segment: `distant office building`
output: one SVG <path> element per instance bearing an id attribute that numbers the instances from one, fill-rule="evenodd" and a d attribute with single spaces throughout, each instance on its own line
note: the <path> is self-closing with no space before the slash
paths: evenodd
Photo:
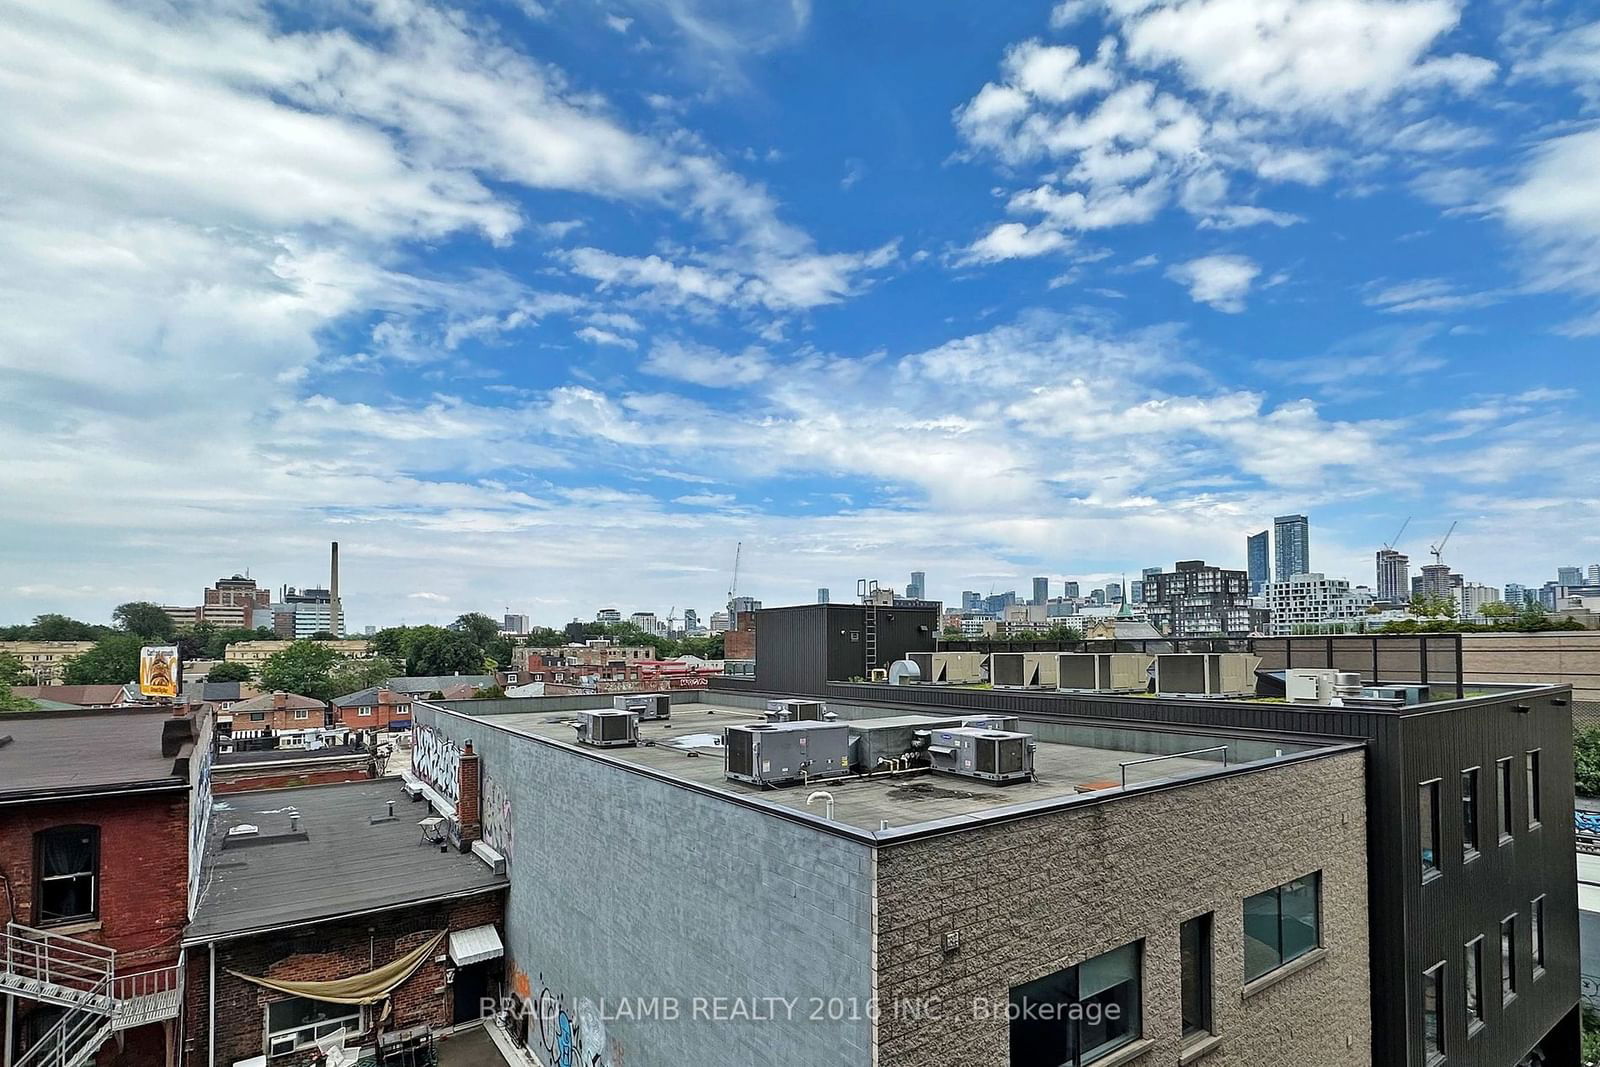
<path id="1" fill-rule="evenodd" d="M 1299 573 L 1286 581 L 1268 583 L 1267 596 L 1271 616 L 1270 631 L 1275 635 L 1286 635 L 1311 631 L 1328 631 L 1342 626 L 1354 629 L 1353 624 L 1364 621 L 1373 600 L 1371 589 L 1353 589 L 1348 579 L 1330 578 L 1321 573 Z"/>
<path id="2" fill-rule="evenodd" d="M 1224 569 L 1194 560 L 1178 562 L 1172 572 L 1165 572 L 1146 580 L 1146 609 L 1153 623 L 1171 637 L 1243 636 L 1251 632 L 1249 580 L 1247 571 Z"/>
<path id="3" fill-rule="evenodd" d="M 988 614 L 1003 617 L 1005 610 L 1017 602 L 1017 597 L 1015 591 L 1008 591 L 1004 593 L 994 594 L 985 598 L 982 605 L 982 610 Z"/>
<path id="4" fill-rule="evenodd" d="M 826 587 L 819 587 L 817 590 L 817 597 L 816 602 L 820 604 L 826 604 L 830 602 L 830 590 Z"/>
<path id="5" fill-rule="evenodd" d="M 665 632 L 665 625 L 659 622 L 653 612 L 635 612 L 630 615 L 629 622 L 634 626 L 647 633 L 654 634 Z"/>
<path id="6" fill-rule="evenodd" d="M 925 598 L 925 571 L 912 571 L 906 590 L 906 599 L 920 600 Z"/>
<path id="7" fill-rule="evenodd" d="M 686 608 L 683 615 L 683 627 L 686 634 L 696 634 L 700 632 L 702 628 L 698 613 L 694 608 Z"/>
<path id="8" fill-rule="evenodd" d="M 254 579 L 238 575 L 228 578 L 223 578 L 203 591 L 203 601 L 196 613 L 199 621 L 208 622 L 220 628 L 252 628 L 270 625 L 271 599 L 270 590 L 258 587 Z"/>
<path id="9" fill-rule="evenodd" d="M 747 596 L 738 596 L 729 601 L 729 609 L 730 615 L 735 616 L 742 614 L 761 610 L 762 602 L 755 598 Z"/>
<path id="10" fill-rule="evenodd" d="M 1592 585 L 1600 585 L 1600 563 L 1587 565 L 1586 576 L 1587 584 Z"/>
<path id="11" fill-rule="evenodd" d="M 1452 573 L 1448 565 L 1438 564 L 1431 564 L 1422 566 L 1419 574 L 1411 580 L 1412 595 L 1443 597 L 1459 601 L 1459 590 L 1465 581 L 1461 575 Z"/>
<path id="12" fill-rule="evenodd" d="M 1078 582 L 1074 581 L 1068 581 L 1064 583 L 1064 596 L 1069 599 L 1080 599 L 1080 586 Z"/>
<path id="13" fill-rule="evenodd" d="M 1121 603 L 1124 598 L 1123 589 L 1121 583 L 1108 583 L 1105 587 L 1106 603 Z"/>
<path id="14" fill-rule="evenodd" d="M 1099 588 L 1095 588 L 1090 590 L 1089 599 L 1093 604 L 1102 605 L 1105 603 L 1105 593 L 1103 589 Z"/>
<path id="15" fill-rule="evenodd" d="M 1481 614 L 1484 605 L 1501 601 L 1500 589 L 1475 582 L 1464 582 L 1458 590 L 1459 608 L 1461 616 L 1476 616 Z"/>
<path id="16" fill-rule="evenodd" d="M 1378 551 L 1376 555 L 1376 581 L 1377 599 L 1393 603 L 1401 602 L 1408 598 L 1410 582 L 1408 556 L 1394 549 L 1385 548 Z"/>
<path id="17" fill-rule="evenodd" d="M 1129 583 L 1129 602 L 1135 604 L 1142 604 L 1144 600 L 1144 582 L 1141 580 L 1135 580 Z"/>
<path id="18" fill-rule="evenodd" d="M 709 618 L 708 625 L 708 630 L 712 633 L 721 633 L 726 631 L 729 627 L 729 616 L 727 612 L 722 611 L 712 612 Z"/>
<path id="19" fill-rule="evenodd" d="M 983 596 L 977 591 L 963 591 L 961 595 L 961 609 L 963 613 L 983 611 Z"/>
<path id="20" fill-rule="evenodd" d="M 1252 595 L 1261 595 L 1270 579 L 1270 555 L 1269 532 L 1265 530 L 1247 537 L 1247 570 Z"/>
<path id="21" fill-rule="evenodd" d="M 619 609 L 613 608 L 602 608 L 597 611 L 595 617 L 595 622 L 603 624 L 613 624 L 622 622 L 622 617 Z"/>
<path id="22" fill-rule="evenodd" d="M 527 633 L 529 628 L 529 617 L 525 614 L 505 614 L 504 619 L 503 631 L 510 634 L 522 635 Z"/>
<path id="23" fill-rule="evenodd" d="M 280 600 L 270 606 L 275 634 L 280 638 L 298 640 L 309 638 L 318 633 L 327 632 L 341 638 L 344 632 L 342 614 L 337 619 L 331 591 L 324 588 L 308 588 L 301 590 L 286 585 L 280 592 Z"/>
<path id="24" fill-rule="evenodd" d="M 1503 598 L 1505 602 L 1514 607 L 1520 609 L 1528 604 L 1530 597 L 1527 587 L 1518 583 L 1505 583 Z"/>
<path id="25" fill-rule="evenodd" d="M 1275 557 L 1274 580 L 1282 582 L 1296 574 L 1307 573 L 1310 569 L 1309 538 L 1309 524 L 1307 516 L 1298 514 L 1275 517 L 1274 522 Z"/>
<path id="26" fill-rule="evenodd" d="M 1577 566 L 1563 566 L 1558 568 L 1557 579 L 1557 584 L 1561 586 L 1576 586 L 1584 584 L 1582 568 Z"/>
<path id="27" fill-rule="evenodd" d="M 1047 577 L 1033 577 L 1032 582 L 1032 596 L 1030 600 L 1030 604 L 1038 605 L 1047 603 L 1049 598 L 1049 581 Z"/>

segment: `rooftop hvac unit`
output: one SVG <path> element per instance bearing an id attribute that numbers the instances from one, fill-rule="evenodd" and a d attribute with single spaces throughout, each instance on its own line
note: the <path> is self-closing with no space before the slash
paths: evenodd
<path id="1" fill-rule="evenodd" d="M 1142 653 L 1061 653 L 1056 655 L 1058 688 L 1062 691 L 1111 693 L 1146 692 L 1149 685 L 1149 672 L 1153 657 Z"/>
<path id="2" fill-rule="evenodd" d="M 926 683 L 959 685 L 980 683 L 984 680 L 983 671 L 986 654 L 978 652 L 911 652 L 906 657 L 916 663 L 921 673 L 921 681 Z"/>
<path id="3" fill-rule="evenodd" d="M 666 693 L 654 693 L 650 694 L 631 694 L 613 697 L 613 709 L 635 713 L 641 721 L 668 720 L 671 715 L 671 706 L 670 695 Z"/>
<path id="4" fill-rule="evenodd" d="M 1019 732 L 1019 717 L 1012 715 L 990 714 L 975 716 L 964 716 L 961 720 L 959 725 L 963 727 L 1005 732 Z"/>
<path id="5" fill-rule="evenodd" d="M 1020 688 L 1055 687 L 1057 676 L 1056 654 L 1027 652 L 997 653 L 990 655 L 990 680 L 993 686 L 999 688 L 1013 687 Z"/>
<path id="6" fill-rule="evenodd" d="M 1428 702 L 1431 698 L 1429 685 L 1423 684 L 1400 683 L 1398 684 L 1379 684 L 1363 687 L 1361 692 L 1364 697 L 1384 699 L 1398 699 L 1406 705 L 1410 705 Z"/>
<path id="7" fill-rule="evenodd" d="M 880 761 L 898 759 L 927 749 L 927 739 L 933 730 L 959 727 L 966 724 L 962 718 L 938 718 L 922 715 L 899 715 L 863 720 L 856 720 L 847 724 L 851 738 L 853 767 L 859 772 L 880 771 Z"/>
<path id="8" fill-rule="evenodd" d="M 1260 657 L 1247 653 L 1174 653 L 1156 655 L 1156 693 L 1163 696 L 1220 697 L 1254 696 L 1255 691 L 1255 672 L 1261 661 Z"/>
<path id="9" fill-rule="evenodd" d="M 928 751 L 932 768 L 936 772 L 1000 783 L 1030 779 L 1033 774 L 1034 752 L 1036 745 L 1031 735 L 1025 733 L 961 727 L 934 731 Z"/>
<path id="10" fill-rule="evenodd" d="M 1288 703 L 1331 706 L 1335 696 L 1334 685 L 1337 672 L 1331 669 L 1287 669 L 1285 673 L 1285 696 Z"/>
<path id="11" fill-rule="evenodd" d="M 579 743 L 595 747 L 636 746 L 638 739 L 638 716 L 629 710 L 612 710 L 579 711 L 578 739 Z"/>
<path id="12" fill-rule="evenodd" d="M 917 681 L 926 682 L 936 682 L 934 660 L 937 653 L 927 652 L 907 652 L 905 658 L 916 665 L 918 673 Z"/>
<path id="13" fill-rule="evenodd" d="M 727 778 L 767 788 L 849 775 L 850 728 L 843 724 L 808 722 L 788 722 L 725 727 L 724 734 Z"/>
<path id="14" fill-rule="evenodd" d="M 768 701 L 766 707 L 766 716 L 769 722 L 822 722 L 827 713 L 826 704 L 822 701 L 803 699 L 777 699 Z"/>

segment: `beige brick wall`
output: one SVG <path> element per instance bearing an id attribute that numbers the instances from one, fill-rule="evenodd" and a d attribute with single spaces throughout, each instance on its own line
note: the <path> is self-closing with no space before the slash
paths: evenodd
<path id="1" fill-rule="evenodd" d="M 1464 685 L 1468 687 L 1483 683 L 1564 683 L 1573 685 L 1573 699 L 1583 701 L 1600 701 L 1600 632 L 1545 632 L 1541 633 L 1486 633 L 1462 635 Z"/>
<path id="2" fill-rule="evenodd" d="M 975 997 L 1004 1004 L 1011 988 L 1138 939 L 1145 939 L 1143 1032 L 1155 1044 L 1133 1064 L 1177 1065 L 1181 1041 L 1179 924 L 1197 914 L 1214 911 L 1213 1013 L 1220 1046 L 1198 1062 L 1208 1065 L 1364 1065 L 1371 1064 L 1364 752 L 1351 752 L 882 849 L 878 859 L 877 984 L 880 1067 L 1005 1067 L 1008 1063 L 1007 1023 L 974 1020 L 970 1005 Z M 1315 870 L 1322 870 L 1324 958 L 1244 999 L 1242 899 Z M 915 1019 L 894 1011 L 894 1004 L 938 997 L 940 1019 Z M 957 930 L 961 947 L 950 955 L 942 951 L 942 936 Z"/>

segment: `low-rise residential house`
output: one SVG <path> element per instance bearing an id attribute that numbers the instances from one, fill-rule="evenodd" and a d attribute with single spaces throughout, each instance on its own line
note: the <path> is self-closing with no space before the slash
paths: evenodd
<path id="1" fill-rule="evenodd" d="M 211 704 L 219 711 L 229 710 L 239 703 L 262 695 L 262 691 L 248 683 L 236 682 L 202 682 L 192 683 L 186 682 L 183 691 L 184 700 L 193 703 L 203 702 Z"/>
<path id="2" fill-rule="evenodd" d="M 230 741 L 233 749 L 300 747 L 334 742 L 345 731 L 329 729 L 325 703 L 310 697 L 277 691 L 236 703 L 218 718 L 221 734 Z"/>
<path id="3" fill-rule="evenodd" d="M 410 729 L 412 696 L 383 686 L 377 686 L 335 698 L 332 702 L 334 722 L 352 730 L 371 731 L 402 731 Z"/>

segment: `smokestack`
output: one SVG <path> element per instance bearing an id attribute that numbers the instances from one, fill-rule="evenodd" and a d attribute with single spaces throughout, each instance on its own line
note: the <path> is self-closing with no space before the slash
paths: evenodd
<path id="1" fill-rule="evenodd" d="M 343 636 L 342 629 L 342 616 L 339 591 L 339 545 L 337 541 L 332 541 L 331 547 L 330 608 L 331 612 L 330 629 L 336 637 Z"/>

